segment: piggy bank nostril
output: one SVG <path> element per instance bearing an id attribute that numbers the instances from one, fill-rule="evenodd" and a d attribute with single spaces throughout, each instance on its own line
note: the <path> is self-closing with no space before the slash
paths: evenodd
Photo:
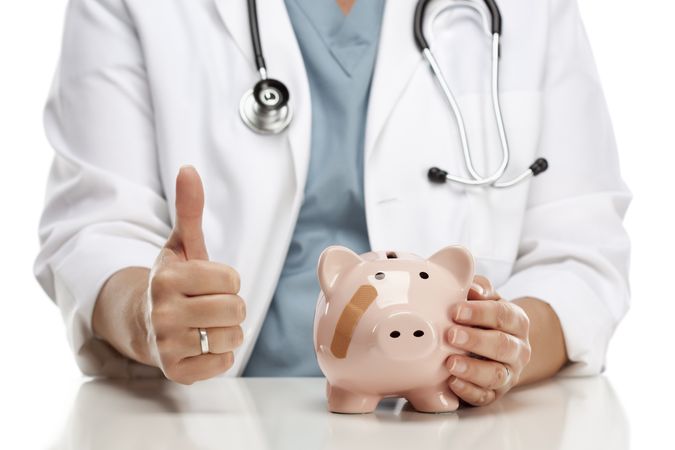
<path id="1" fill-rule="evenodd" d="M 416 337 L 420 337 L 424 335 L 424 332 L 421 330 L 417 330 L 412 334 Z"/>
<path id="2" fill-rule="evenodd" d="M 395 330 L 390 333 L 390 337 L 394 338 L 398 338 L 400 336 L 400 332 L 396 330 Z"/>

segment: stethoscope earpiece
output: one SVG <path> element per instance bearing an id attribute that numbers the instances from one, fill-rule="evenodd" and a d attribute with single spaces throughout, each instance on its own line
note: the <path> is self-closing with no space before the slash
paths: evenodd
<path id="1" fill-rule="evenodd" d="M 437 167 L 431 167 L 428 171 L 428 178 L 432 183 L 436 183 L 441 184 L 446 183 L 447 179 L 448 172 L 441 169 Z"/>
<path id="2" fill-rule="evenodd" d="M 541 173 L 545 172 L 548 168 L 548 161 L 544 158 L 539 158 L 528 168 L 532 171 L 532 175 L 535 176 L 539 175 Z"/>
<path id="3" fill-rule="evenodd" d="M 243 96 L 240 102 L 239 112 L 243 121 L 249 128 L 255 132 L 263 134 L 277 134 L 284 130 L 290 123 L 292 116 L 292 112 L 288 103 L 290 97 L 288 89 L 281 81 L 273 79 L 265 78 L 257 82 L 253 88 L 248 90 Z"/>

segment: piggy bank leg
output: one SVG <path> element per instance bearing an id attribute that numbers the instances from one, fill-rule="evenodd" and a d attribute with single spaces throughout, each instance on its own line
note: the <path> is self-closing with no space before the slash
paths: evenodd
<path id="1" fill-rule="evenodd" d="M 455 394 L 451 392 L 446 382 L 443 382 L 442 384 L 428 388 L 417 389 L 408 393 L 405 397 L 412 405 L 414 409 L 420 412 L 437 413 L 455 411 L 459 406 L 459 401 Z"/>
<path id="2" fill-rule="evenodd" d="M 374 411 L 382 397 L 375 395 L 370 395 L 348 391 L 344 389 L 331 385 L 327 382 L 326 388 L 328 401 L 328 407 L 329 411 L 337 413 L 370 413 Z"/>

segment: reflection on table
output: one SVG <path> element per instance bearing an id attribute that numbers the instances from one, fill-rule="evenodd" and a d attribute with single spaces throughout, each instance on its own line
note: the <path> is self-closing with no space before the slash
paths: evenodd
<path id="1" fill-rule="evenodd" d="M 488 407 L 462 409 L 454 413 L 428 414 L 414 412 L 404 400 L 384 399 L 374 414 L 358 415 L 332 414 L 326 410 L 325 380 L 320 378 L 219 378 L 188 386 L 157 380 L 120 381 L 98 380 L 87 382 L 81 386 L 64 431 L 54 448 L 75 449 L 189 449 L 196 448 L 241 449 L 395 449 L 574 449 L 628 449 L 628 424 L 619 402 L 607 379 L 603 377 L 577 379 L 558 379 L 516 390 Z"/>

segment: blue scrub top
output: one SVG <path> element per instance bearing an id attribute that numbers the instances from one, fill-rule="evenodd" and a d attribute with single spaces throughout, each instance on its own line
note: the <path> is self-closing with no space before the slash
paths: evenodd
<path id="1" fill-rule="evenodd" d="M 313 346 L 313 322 L 316 302 L 320 289 L 316 275 L 317 262 L 321 252 L 330 245 L 344 245 L 359 253 L 370 251 L 366 222 L 363 194 L 363 148 L 368 100 L 380 31 L 384 0 L 357 0 L 345 15 L 336 0 L 284 0 L 302 53 L 310 87 L 312 111 L 311 154 L 303 202 L 282 272 L 259 336 L 242 376 L 321 376 Z"/>

